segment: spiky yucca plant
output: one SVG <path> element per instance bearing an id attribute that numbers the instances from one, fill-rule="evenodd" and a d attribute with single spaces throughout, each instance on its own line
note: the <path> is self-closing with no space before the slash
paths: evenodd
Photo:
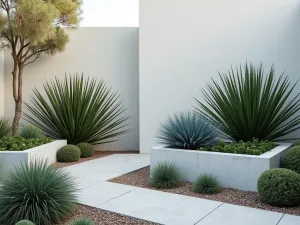
<path id="1" fill-rule="evenodd" d="M 296 113 L 300 110 L 300 104 L 299 93 L 293 97 L 292 93 L 297 83 L 291 84 L 287 76 L 282 75 L 275 79 L 275 72 L 273 66 L 265 75 L 262 64 L 257 67 L 252 64 L 248 65 L 246 62 L 244 70 L 241 66 L 235 70 L 233 68 L 226 74 L 219 74 L 221 80 L 220 83 L 213 79 L 211 84 L 208 84 L 207 89 L 202 90 L 204 102 L 196 99 L 198 103 L 196 109 L 199 114 L 211 120 L 214 124 L 218 124 L 224 133 L 226 138 L 232 139 L 236 141 L 250 141 L 254 138 L 261 140 L 275 140 L 291 133 L 299 128 L 300 120 L 300 115 Z"/>
<path id="2" fill-rule="evenodd" d="M 159 162 L 155 167 L 151 169 L 150 176 L 149 184 L 153 187 L 155 188 L 162 189 L 173 188 L 179 185 L 180 181 L 180 173 L 178 168 L 174 165 L 170 163 L 166 162 Z"/>
<path id="3" fill-rule="evenodd" d="M 44 97 L 39 90 L 34 89 L 34 95 L 31 99 L 31 103 L 24 103 L 30 113 L 24 113 L 25 119 L 34 125 L 43 130 L 45 134 L 55 139 L 67 139 L 69 144 L 77 144 L 84 142 L 99 144 L 116 141 L 117 137 L 129 131 L 123 128 L 127 125 L 128 118 L 123 115 L 125 110 L 122 105 L 122 101 L 119 100 L 119 95 L 111 91 L 104 82 L 96 79 L 77 75 L 67 77 L 61 82 L 57 77 L 54 81 L 46 82 L 44 86 L 46 94 Z"/>
<path id="4" fill-rule="evenodd" d="M 0 118 L 0 138 L 1 138 L 10 134 L 11 130 L 11 128 L 9 120 L 5 118 Z"/>
<path id="5" fill-rule="evenodd" d="M 39 138 L 43 137 L 42 131 L 38 128 L 34 126 L 30 125 L 25 125 L 21 128 L 20 132 L 20 136 L 25 138 L 28 139 L 35 138 Z"/>
<path id="6" fill-rule="evenodd" d="M 61 169 L 52 168 L 47 162 L 42 162 L 42 161 L 29 164 L 22 164 L 17 167 L 3 179 L 0 194 L 0 223 L 7 225 L 14 225 L 21 220 L 29 220 L 36 224 L 50 225 L 55 224 L 60 220 L 65 218 L 68 214 L 72 212 L 76 198 L 75 192 L 77 191 L 76 185 L 73 178 L 68 173 Z"/>
<path id="7" fill-rule="evenodd" d="M 200 148 L 202 146 L 215 144 L 218 139 L 219 133 L 218 131 L 208 120 L 204 119 L 193 113 L 186 112 L 184 113 L 175 114 L 173 117 L 168 117 L 167 121 L 161 126 L 158 137 L 160 143 L 172 148 L 178 148 L 195 150 Z"/>

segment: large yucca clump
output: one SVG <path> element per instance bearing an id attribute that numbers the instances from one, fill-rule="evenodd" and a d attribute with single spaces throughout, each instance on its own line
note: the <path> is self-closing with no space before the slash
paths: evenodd
<path id="1" fill-rule="evenodd" d="M 200 115 L 205 117 L 210 120 L 215 124 L 218 124 L 224 133 L 226 138 L 232 139 L 236 141 L 250 141 L 254 138 L 261 140 L 274 140 L 284 136 L 298 129 L 300 124 L 300 115 L 296 113 L 300 110 L 300 104 L 299 93 L 293 97 L 292 92 L 297 84 L 291 84 L 287 76 L 282 75 L 276 78 L 273 66 L 265 75 L 262 65 L 256 67 L 250 63 L 250 67 L 246 62 L 245 69 L 239 68 L 235 70 L 231 69 L 227 74 L 220 74 L 220 83 L 213 79 L 211 84 L 208 84 L 207 89 L 202 91 L 205 103 L 198 100 L 197 110 Z"/>
<path id="2" fill-rule="evenodd" d="M 211 125 L 208 120 L 204 119 L 193 113 L 187 113 L 183 113 L 175 114 L 174 117 L 168 117 L 167 121 L 161 126 L 158 137 L 160 143 L 172 148 L 190 149 L 193 150 L 199 149 L 202 146 L 215 144 L 217 140 L 219 135 L 218 131 L 215 127 Z"/>
<path id="3" fill-rule="evenodd" d="M 72 210 L 76 199 L 75 192 L 77 191 L 74 179 L 62 169 L 56 169 L 51 167 L 45 162 L 37 162 L 29 164 L 22 164 L 16 168 L 3 179 L 0 194 L 0 223 L 7 225 L 14 225 L 21 220 L 29 220 L 38 225 L 48 225 L 55 224 L 60 220 L 65 218 Z"/>
<path id="4" fill-rule="evenodd" d="M 30 113 L 24 113 L 25 119 L 41 129 L 46 135 L 56 139 L 67 139 L 68 143 L 76 145 L 83 142 L 99 144 L 115 141 L 117 137 L 127 132 L 124 128 L 127 124 L 128 118 L 123 115 L 124 109 L 117 93 L 112 92 L 105 82 L 77 75 L 67 77 L 61 82 L 57 77 L 54 81 L 46 82 L 44 88 L 46 95 L 44 95 L 38 90 L 34 88 L 34 95 L 31 99 L 31 103 L 25 103 L 26 107 Z"/>

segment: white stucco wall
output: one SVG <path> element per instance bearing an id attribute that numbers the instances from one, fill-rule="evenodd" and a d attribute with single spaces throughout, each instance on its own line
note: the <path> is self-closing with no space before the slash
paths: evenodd
<path id="1" fill-rule="evenodd" d="M 32 93 L 32 88 L 36 87 L 41 91 L 43 82 L 56 76 L 63 78 L 66 73 L 82 73 L 105 80 L 108 85 L 111 86 L 113 91 L 118 91 L 121 95 L 121 99 L 127 109 L 126 116 L 130 116 L 130 123 L 129 127 L 132 131 L 120 137 L 120 141 L 102 146 L 96 146 L 100 150 L 138 150 L 139 146 L 138 133 L 138 120 L 139 116 L 138 109 L 138 28 L 80 28 L 70 33 L 70 41 L 67 45 L 65 51 L 54 56 L 45 57 L 39 60 L 25 68 L 24 77 L 24 101 L 28 101 L 29 97 Z M 11 86 L 12 82 L 11 70 L 12 68 L 12 61 L 10 57 L 10 51 L 6 49 L 5 56 L 5 115 L 10 118 L 13 119 L 14 105 Z"/>
<path id="2" fill-rule="evenodd" d="M 0 117 L 4 116 L 4 50 L 0 50 Z"/>
<path id="3" fill-rule="evenodd" d="M 211 77 L 217 77 L 217 71 L 226 72 L 231 65 L 235 66 L 246 61 L 257 63 L 263 62 L 268 68 L 273 62 L 279 75 L 284 69 L 293 81 L 299 78 L 300 66 L 300 0 L 226 0 L 190 0 L 186 1 L 180 0 L 140 0 L 140 32 L 139 36 L 140 60 L 140 152 L 149 152 L 150 148 L 156 144 L 155 137 L 159 124 L 165 120 L 166 116 L 178 111 L 191 109 L 195 102 L 192 97 L 201 98 L 200 88 L 204 87 Z M 296 89 L 300 90 L 299 84 Z"/>

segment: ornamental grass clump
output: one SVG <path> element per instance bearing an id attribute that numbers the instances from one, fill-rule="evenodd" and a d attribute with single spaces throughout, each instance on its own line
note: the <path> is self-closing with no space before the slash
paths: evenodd
<path id="1" fill-rule="evenodd" d="M 25 163 L 18 166 L 3 179 L 0 194 L 0 224 L 10 225 L 14 225 L 21 220 L 29 220 L 38 225 L 50 225 L 58 223 L 61 220 L 66 218 L 72 211 L 75 205 L 77 187 L 74 178 L 62 169 L 53 168 L 46 162 L 39 161 L 29 164 Z"/>
<path id="2" fill-rule="evenodd" d="M 299 93 L 294 96 L 293 92 L 297 83 L 291 83 L 288 77 L 283 74 L 276 78 L 273 66 L 266 74 L 262 65 L 256 67 L 252 64 L 246 63 L 244 68 L 240 67 L 235 70 L 231 68 L 228 73 L 219 74 L 220 78 L 220 82 L 212 79 L 212 83 L 207 85 L 207 89 L 202 90 L 204 102 L 196 99 L 198 105 L 195 107 L 198 114 L 206 118 L 219 126 L 223 133 L 224 138 L 237 141 L 250 141 L 254 138 L 261 140 L 276 140 L 299 129 L 300 125 L 300 114 L 296 114 L 300 109 L 300 102 Z"/>
<path id="3" fill-rule="evenodd" d="M 295 146 L 291 148 L 290 148 L 286 154 L 284 158 L 283 164 L 285 168 L 290 169 L 300 174 L 300 146 Z"/>
<path id="4" fill-rule="evenodd" d="M 291 206 L 295 206 L 300 205 L 300 175 L 292 170 L 281 168 L 276 168 L 269 170 L 265 171 L 259 178 L 257 187 L 261 201 L 267 204 L 282 207 Z"/>
<path id="5" fill-rule="evenodd" d="M 193 191 L 197 193 L 206 194 L 215 194 L 221 191 L 221 187 L 219 182 L 215 176 L 207 174 L 203 174 L 197 178 L 193 185 Z"/>
<path id="6" fill-rule="evenodd" d="M 168 189 L 177 187 L 180 183 L 180 173 L 178 168 L 174 165 L 170 163 L 166 162 L 159 162 L 152 170 L 151 168 L 149 184 L 153 187 L 159 189 Z"/>
<path id="7" fill-rule="evenodd" d="M 76 145 L 83 142 L 101 144 L 117 141 L 119 136 L 127 132 L 126 126 L 127 126 L 128 117 L 124 115 L 125 110 L 117 92 L 112 92 L 110 87 L 108 87 L 104 81 L 77 75 L 71 76 L 66 76 L 64 80 L 56 79 L 52 81 L 47 81 L 44 85 L 44 90 L 40 92 L 37 88 L 33 90 L 34 94 L 31 98 L 31 103 L 24 103 L 29 112 L 23 114 L 26 120 L 42 130 L 46 135 L 56 139 L 67 139 L 68 144 Z"/>
<path id="8" fill-rule="evenodd" d="M 204 119 L 193 113 L 185 112 L 187 113 L 182 113 L 176 114 L 172 117 L 168 117 L 167 121 L 161 126 L 158 137 L 159 143 L 171 148 L 187 149 L 194 150 L 198 149 L 202 146 L 215 144 L 217 142 L 219 134 L 218 130 L 208 121 Z"/>

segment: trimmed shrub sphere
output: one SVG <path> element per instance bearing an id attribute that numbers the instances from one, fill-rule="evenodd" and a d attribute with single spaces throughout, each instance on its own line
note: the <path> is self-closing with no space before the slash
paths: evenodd
<path id="1" fill-rule="evenodd" d="M 278 206 L 295 206 L 300 204 L 300 175 L 293 171 L 288 169 L 278 168 L 265 171 L 260 177 L 258 181 L 258 186 L 257 186 L 260 197 L 263 202 L 271 205 Z"/>
<path id="2" fill-rule="evenodd" d="M 174 188 L 179 185 L 180 181 L 180 173 L 177 167 L 174 165 L 167 162 L 160 162 L 151 170 L 150 175 L 150 179 L 149 183 L 152 187 L 160 189 L 163 189 Z"/>
<path id="3" fill-rule="evenodd" d="M 300 146 L 296 146 L 291 148 L 290 148 L 285 156 L 284 161 L 284 167 L 288 169 L 290 169 L 300 174 Z"/>
<path id="4" fill-rule="evenodd" d="M 193 191 L 197 193 L 206 194 L 214 194 L 220 192 L 221 188 L 220 184 L 216 177 L 211 175 L 205 174 L 202 175 L 198 177 L 193 185 Z"/>
<path id="5" fill-rule="evenodd" d="M 86 143 L 82 142 L 84 143 L 80 143 L 76 146 L 79 147 L 79 148 L 81 152 L 81 156 L 79 157 L 83 158 L 92 157 L 94 152 L 92 145 L 88 143 Z"/>
<path id="6" fill-rule="evenodd" d="M 62 169 L 53 168 L 48 163 L 39 161 L 31 164 L 21 164 L 8 174 L 1 182 L 0 201 L 0 224 L 10 225 L 14 225 L 21 220 L 29 220 L 38 225 L 49 225 L 56 224 L 61 220 L 69 216 L 75 206 L 77 188 L 75 182 L 74 178 Z"/>
<path id="7" fill-rule="evenodd" d="M 30 221 L 26 220 L 22 220 L 18 222 L 17 221 L 16 225 L 36 225 Z"/>
<path id="8" fill-rule="evenodd" d="M 59 162 L 72 162 L 79 161 L 81 153 L 79 147 L 78 147 L 74 145 L 65 145 L 67 146 L 63 146 L 57 153 L 57 158 Z"/>
<path id="9" fill-rule="evenodd" d="M 78 219 L 72 222 L 71 225 L 95 225 L 95 224 L 92 220 L 85 218 L 80 218 L 82 219 Z"/>

